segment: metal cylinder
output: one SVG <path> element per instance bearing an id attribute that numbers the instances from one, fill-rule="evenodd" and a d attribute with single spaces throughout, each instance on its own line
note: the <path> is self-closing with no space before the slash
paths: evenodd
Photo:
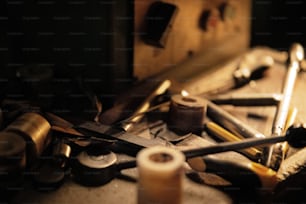
<path id="1" fill-rule="evenodd" d="M 4 173 L 5 175 L 10 172 L 18 171 L 22 170 L 25 166 L 26 162 L 26 156 L 25 154 L 26 144 L 24 140 L 21 137 L 14 133 L 5 132 L 1 132 L 0 135 L 0 172 Z"/>
<path id="2" fill-rule="evenodd" d="M 66 162 L 69 160 L 71 153 L 72 150 L 71 147 L 67 144 L 61 141 L 54 145 L 53 150 L 53 156 L 57 164 L 62 168 L 64 168 L 66 166 Z"/>
<path id="3" fill-rule="evenodd" d="M 206 103 L 204 99 L 194 96 L 190 96 L 174 95 L 171 99 L 171 101 L 168 118 L 168 128 L 173 131 L 180 135 L 189 133 L 193 133 L 199 135 L 201 134 L 204 116 L 206 109 Z"/>
<path id="4" fill-rule="evenodd" d="M 117 157 L 115 153 L 108 151 L 102 152 L 98 154 L 94 154 L 84 151 L 77 155 L 76 159 L 73 163 L 72 172 L 74 179 L 79 183 L 85 186 L 99 186 L 107 183 L 111 181 L 115 177 L 116 171 L 116 167 L 115 165 L 117 161 Z"/>
<path id="5" fill-rule="evenodd" d="M 42 153 L 50 142 L 49 132 L 51 128 L 51 126 L 47 120 L 38 113 L 25 113 L 19 117 L 6 128 L 4 132 L 10 133 L 14 133 L 22 137 L 26 142 L 26 149 L 27 165 L 31 165 Z"/>

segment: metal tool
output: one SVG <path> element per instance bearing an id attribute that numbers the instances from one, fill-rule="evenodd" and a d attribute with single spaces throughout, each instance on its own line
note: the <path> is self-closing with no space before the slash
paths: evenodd
<path id="1" fill-rule="evenodd" d="M 7 177 L 11 178 L 11 175 L 15 176 L 15 174 L 19 174 L 25 168 L 26 164 L 26 143 L 24 139 L 19 135 L 15 133 L 9 132 L 1 132 L 0 135 L 0 180 L 7 179 Z"/>
<path id="2" fill-rule="evenodd" d="M 37 113 L 29 112 L 23 114 L 20 116 L 8 126 L 3 130 L 6 132 L 13 133 L 19 136 L 25 140 L 27 144 L 26 147 L 26 157 L 27 161 L 26 162 L 27 166 L 30 166 L 36 162 L 36 161 L 43 152 L 50 142 L 51 140 L 49 132 L 51 127 L 48 121 L 41 115 Z"/>
<path id="3" fill-rule="evenodd" d="M 66 144 L 63 140 L 59 140 L 53 147 L 53 151 L 52 154 L 54 158 L 55 163 L 58 164 L 59 167 L 64 168 L 65 168 L 70 157 L 72 149 L 71 149 L 70 145 Z"/>
<path id="4" fill-rule="evenodd" d="M 273 170 L 259 163 L 248 161 L 243 160 L 238 162 L 233 159 L 229 158 L 220 158 L 215 155 L 207 155 L 209 156 L 198 157 L 191 159 L 187 161 L 190 167 L 198 172 L 214 173 L 225 179 L 230 182 L 232 186 L 246 187 L 250 189 L 262 188 L 267 191 L 272 191 L 274 188 L 277 182 L 276 172 Z"/>
<path id="5" fill-rule="evenodd" d="M 254 129 L 248 126 L 242 122 L 213 103 L 208 101 L 207 102 L 207 113 L 210 118 L 219 123 L 228 129 L 236 134 L 236 135 L 242 137 L 239 139 L 248 138 L 264 138 L 265 136 L 261 133 Z M 88 131 L 95 132 L 102 135 L 110 137 L 112 139 L 117 139 L 122 140 L 131 144 L 135 144 L 139 147 L 146 147 L 158 145 L 162 144 L 160 141 L 150 140 L 133 135 L 128 133 L 121 129 L 110 126 L 105 125 L 98 123 L 87 121 L 77 126 L 76 129 Z M 165 105 L 169 105 L 169 103 L 165 103 Z"/>
<path id="6" fill-rule="evenodd" d="M 52 191 L 58 189 L 64 182 L 65 177 L 67 174 L 67 164 L 71 154 L 71 147 L 62 140 L 56 140 L 54 145 L 53 146 L 53 152 L 51 156 L 40 160 L 40 163 L 37 168 L 33 170 L 35 173 L 33 176 L 33 183 L 35 188 L 39 191 Z"/>
<path id="7" fill-rule="evenodd" d="M 138 114 L 139 112 L 143 113 L 149 108 L 150 104 L 155 97 L 163 93 L 167 90 L 170 85 L 170 81 L 166 79 L 162 80 L 154 79 L 151 78 L 141 82 L 128 91 L 118 96 L 116 101 L 112 108 L 108 109 L 99 116 L 99 122 L 103 124 L 110 125 L 118 124 L 122 126 L 127 131 L 134 123 L 138 121 L 142 118 L 143 114 Z"/>
<path id="8" fill-rule="evenodd" d="M 235 134 L 235 135 L 240 137 L 241 139 L 246 138 L 263 138 L 266 136 L 261 133 L 253 128 L 244 123 L 224 110 L 215 104 L 209 101 L 207 103 L 207 113 L 208 117 L 217 123 L 220 124 L 227 129 Z"/>
<path id="9" fill-rule="evenodd" d="M 95 147 L 91 147 L 84 151 L 80 152 L 72 162 L 72 174 L 74 179 L 79 183 L 86 186 L 98 186 L 103 185 L 107 183 L 113 179 L 121 170 L 136 167 L 136 161 L 134 160 L 127 162 L 118 163 L 116 154 L 108 150 Z"/>
<path id="10" fill-rule="evenodd" d="M 256 188 L 271 189 L 275 185 L 276 177 L 276 172 L 269 168 L 264 166 L 260 163 L 254 162 L 243 155 L 235 151 L 223 152 L 225 153 L 212 154 L 204 156 L 191 158 L 187 160 L 188 163 L 191 168 L 197 172 L 192 171 L 186 174 L 187 176 L 197 182 L 219 186 L 228 185 L 228 182 L 230 182 L 232 186 L 252 188 Z M 182 150 L 189 149 L 192 147 L 205 147 L 210 146 L 215 144 L 210 141 L 195 135 L 193 135 L 178 144 L 177 147 Z M 201 176 L 201 172 L 212 173 L 217 175 L 227 180 L 227 182 L 218 181 L 216 182 Z M 238 152 L 243 151 L 241 150 L 237 150 Z"/>
<path id="11" fill-rule="evenodd" d="M 284 129 L 289 109 L 293 91 L 297 75 L 300 70 L 300 63 L 304 58 L 304 52 L 303 47 L 299 44 L 295 43 L 297 44 L 293 44 L 290 50 L 290 55 L 288 68 L 283 85 L 282 93 L 283 97 L 279 104 L 278 104 L 276 113 L 272 128 L 272 134 L 275 135 L 279 135 L 283 134 Z"/>
<path id="12" fill-rule="evenodd" d="M 305 189 L 306 180 L 305 179 L 306 156 L 306 148 L 301 148 L 303 149 L 298 150 L 293 154 L 285 159 L 281 164 L 280 167 L 277 172 L 277 178 L 278 182 L 275 188 L 275 197 L 280 201 L 281 199 L 283 203 L 285 199 L 286 199 L 290 198 L 290 202 L 292 202 L 292 200 L 298 200 L 299 199 L 296 194 L 302 189 Z M 294 201 L 294 203 L 299 203 L 301 202 L 296 202 Z M 288 189 L 293 189 L 291 190 Z"/>
<path id="13" fill-rule="evenodd" d="M 169 88 L 171 84 L 170 80 L 163 80 L 154 91 L 150 93 L 150 94 L 137 108 L 129 118 L 124 120 L 122 125 L 120 126 L 126 131 L 127 131 L 131 129 L 134 123 L 136 123 L 139 121 L 140 121 L 143 116 L 143 114 L 139 114 L 145 112 L 149 109 L 149 108 L 153 99 L 157 96 L 163 94 Z"/>
<path id="14" fill-rule="evenodd" d="M 213 122 L 208 122 L 205 124 L 206 130 L 208 133 L 213 135 L 222 140 L 222 141 L 229 142 L 241 141 L 241 139 L 235 135 L 223 128 L 217 124 Z M 255 147 L 250 147 L 250 148 L 239 150 L 239 152 L 240 152 L 252 160 L 258 162 L 261 160 L 262 155 L 262 151 Z"/>
<path id="15" fill-rule="evenodd" d="M 304 124 L 297 124 L 295 125 L 294 125 L 289 128 L 284 136 L 269 137 L 261 138 L 247 138 L 241 141 L 237 142 L 226 142 L 215 145 L 209 147 L 199 148 L 191 150 L 184 151 L 186 158 L 188 158 L 200 156 L 228 151 L 233 151 L 250 147 L 262 145 L 266 144 L 270 144 L 287 141 L 292 147 L 294 147 L 298 148 L 306 146 L 306 125 Z"/>
<path id="16" fill-rule="evenodd" d="M 75 127 L 78 130 L 82 132 L 87 132 L 95 133 L 96 137 L 100 137 L 108 139 L 114 139 L 118 140 L 123 141 L 131 145 L 137 149 L 145 147 L 147 147 L 159 145 L 163 145 L 165 144 L 163 141 L 159 140 L 151 140 L 131 134 L 127 132 L 119 127 L 116 127 L 90 121 L 87 121 Z"/>
<path id="17" fill-rule="evenodd" d="M 211 98 L 208 99 L 214 103 L 220 105 L 224 105 L 245 106 L 274 106 L 278 104 L 281 100 L 283 98 L 281 94 L 271 93 L 246 93 L 242 94 L 231 94 L 219 95 L 215 97 Z"/>
<path id="18" fill-rule="evenodd" d="M 239 88 L 249 83 L 250 81 L 259 79 L 263 77 L 267 69 L 271 67 L 274 63 L 274 61 L 272 57 L 264 55 L 253 54 L 251 53 L 252 54 L 247 54 L 240 59 L 238 63 L 237 68 L 233 70 L 231 78 L 223 79 L 219 79 L 221 83 L 218 87 L 214 86 L 211 86 L 216 88 L 210 89 L 206 91 L 198 93 L 196 93 L 203 96 L 207 96 L 219 94 L 234 89 Z"/>
<path id="19" fill-rule="evenodd" d="M 165 72 L 158 77 L 164 79 L 171 79 L 174 85 L 170 88 L 170 92 L 175 93 L 179 93 L 183 89 L 194 95 L 202 95 L 206 96 L 214 94 L 217 94 L 237 88 L 247 84 L 252 80 L 256 80 L 264 76 L 266 72 L 274 63 L 274 59 L 270 52 L 262 52 L 262 49 L 258 50 L 255 48 L 244 54 L 243 57 L 238 57 L 217 65 L 207 64 L 203 65 L 203 59 L 193 59 L 191 63 L 187 60 L 186 63 L 181 64 L 180 66 Z M 207 66 L 207 69 L 203 70 L 203 66 Z"/>
<path id="20" fill-rule="evenodd" d="M 289 63 L 288 68 L 283 84 L 282 93 L 283 97 L 279 104 L 278 104 L 275 116 L 272 127 L 272 136 L 279 136 L 283 134 L 285 130 L 285 126 L 289 109 L 293 91 L 297 75 L 301 69 L 300 66 L 301 61 L 304 59 L 304 49 L 300 44 L 296 43 L 291 46 L 289 53 Z M 282 145 L 278 144 L 278 145 L 270 147 L 266 160 L 266 165 L 274 169 L 278 169 L 281 162 L 284 158 L 286 153 L 282 149 Z"/>
<path id="21" fill-rule="evenodd" d="M 77 160 L 74 164 L 74 173 L 79 182 L 85 185 L 101 185 L 110 181 L 115 176 L 114 172 L 117 172 L 123 169 L 132 168 L 136 166 L 136 162 L 134 160 L 126 162 L 122 162 L 117 166 L 116 162 L 117 160 L 116 155 L 104 149 L 98 148 L 88 148 L 88 151 L 82 152 L 77 156 Z M 226 142 L 214 145 L 207 147 L 198 148 L 182 151 L 187 159 L 223 152 L 229 151 L 233 151 L 259 145 L 268 144 L 286 141 L 291 145 L 295 147 L 301 147 L 306 145 L 306 125 L 297 125 L 288 129 L 287 134 L 282 137 L 254 138 L 249 138 L 242 141 L 236 142 Z"/>
<path id="22" fill-rule="evenodd" d="M 242 59 L 239 64 L 239 67 L 234 71 L 233 76 L 233 77 L 235 81 L 235 88 L 240 87 L 246 84 L 251 80 L 262 78 L 263 74 L 268 68 L 274 64 L 274 61 L 272 57 L 264 55 L 264 56 L 249 55 L 245 55 Z"/>

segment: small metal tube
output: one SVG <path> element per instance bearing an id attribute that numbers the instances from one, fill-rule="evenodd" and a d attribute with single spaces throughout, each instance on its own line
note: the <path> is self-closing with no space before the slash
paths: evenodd
<path id="1" fill-rule="evenodd" d="M 134 112 L 128 119 L 124 120 L 124 124 L 121 127 L 126 131 L 130 130 L 133 126 L 134 124 L 138 122 L 142 119 L 144 114 L 141 113 L 146 113 L 146 111 L 150 108 L 150 104 L 155 97 L 162 94 L 163 93 L 170 87 L 171 83 L 171 81 L 169 80 L 163 80 L 158 86 L 139 106 Z"/>
<path id="2" fill-rule="evenodd" d="M 4 130 L 5 132 L 14 133 L 20 136 L 25 140 L 27 144 L 26 151 L 27 166 L 32 165 L 36 161 L 46 148 L 49 144 L 51 140 L 51 137 L 49 133 L 51 129 L 51 125 L 44 117 L 37 113 L 28 112 L 20 116 L 7 127 Z"/>
<path id="3" fill-rule="evenodd" d="M 250 126 L 249 126 L 233 116 L 215 104 L 209 101 L 207 103 L 207 114 L 211 119 L 236 135 L 241 137 L 242 138 L 263 138 L 266 136 L 265 135 L 256 130 Z"/>
<path id="4" fill-rule="evenodd" d="M 241 141 L 241 140 L 242 139 L 228 131 L 217 124 L 213 122 L 210 122 L 206 123 L 206 128 L 208 129 L 209 133 L 211 133 L 215 136 L 224 141 L 228 142 Z M 259 149 L 254 147 L 250 147 L 250 148 L 240 150 L 241 154 L 242 153 L 254 161 L 260 161 L 262 154 L 262 153 Z"/>
<path id="5" fill-rule="evenodd" d="M 72 150 L 70 146 L 69 145 L 64 143 L 63 141 L 59 141 L 58 143 L 54 145 L 53 151 L 53 155 L 56 161 L 62 169 L 63 168 L 66 166 L 66 163 L 69 159 L 71 154 L 71 150 Z"/>
<path id="6" fill-rule="evenodd" d="M 291 46 L 289 54 L 290 58 L 289 57 L 290 63 L 289 61 L 288 69 L 283 82 L 283 86 L 282 90 L 283 98 L 278 105 L 272 127 L 272 136 L 280 136 L 284 133 L 289 110 L 293 91 L 298 72 L 300 71 L 300 63 L 304 57 L 304 49 L 300 44 L 296 43 Z M 279 151 L 280 148 L 275 147 L 271 146 L 268 152 L 266 161 L 266 165 L 274 169 L 278 169 L 281 162 L 285 155 L 285 151 Z"/>
<path id="7" fill-rule="evenodd" d="M 209 99 L 216 104 L 220 105 L 224 105 L 245 106 L 274 106 L 278 104 L 282 99 L 282 95 L 281 94 L 271 93 L 255 93 L 250 94 L 233 94 L 227 95 L 229 94 L 222 95 Z"/>
<path id="8" fill-rule="evenodd" d="M 292 94 L 296 78 L 299 71 L 299 65 L 295 63 L 288 68 L 288 70 L 285 81 L 283 91 L 283 98 L 278 105 L 272 129 L 272 134 L 275 135 L 279 136 L 283 133 L 285 126 L 292 96 Z"/>
<path id="9" fill-rule="evenodd" d="M 272 129 L 272 135 L 276 135 L 279 136 L 283 134 L 289 110 L 291 100 L 294 87 L 298 72 L 300 71 L 300 63 L 304 57 L 304 52 L 303 47 L 299 44 L 295 43 L 297 44 L 293 44 L 290 50 L 290 63 L 284 80 L 283 85 L 282 91 L 283 97 L 279 104 L 278 105 L 273 124 Z"/>

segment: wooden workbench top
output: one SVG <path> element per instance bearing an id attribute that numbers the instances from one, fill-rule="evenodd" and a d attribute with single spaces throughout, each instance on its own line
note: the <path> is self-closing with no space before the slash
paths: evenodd
<path id="1" fill-rule="evenodd" d="M 99 187 L 84 187 L 77 184 L 72 180 L 68 178 L 61 188 L 55 191 L 46 193 L 37 192 L 28 186 L 14 197 L 13 203 L 28 203 L 49 204 L 60 203 L 58 204 L 71 203 L 75 204 L 82 203 L 99 203 L 116 204 L 124 202 L 124 204 L 132 204 L 137 203 L 137 183 L 116 178 L 109 183 Z M 218 188 L 203 184 L 197 183 L 186 177 L 184 179 L 184 204 L 211 203 L 227 203 L 242 202 L 252 203 L 260 201 L 255 196 L 254 192 L 250 192 L 246 189 L 232 188 L 229 186 L 226 188 Z M 225 106 L 224 108 L 263 133 L 267 135 L 271 134 L 271 127 L 275 110 L 275 107 L 239 107 Z M 282 80 L 286 70 L 284 65 L 277 65 L 270 68 L 263 79 L 253 82 L 242 88 L 232 93 L 272 93 L 281 91 Z M 293 95 L 292 105 L 298 109 L 297 121 L 306 121 L 306 73 L 300 73 L 298 77 Z M 263 119 L 259 119 L 248 117 L 249 113 L 255 113 L 262 116 Z M 127 174 L 137 175 L 137 169 L 126 170 Z M 215 179 L 211 175 L 209 179 Z"/>

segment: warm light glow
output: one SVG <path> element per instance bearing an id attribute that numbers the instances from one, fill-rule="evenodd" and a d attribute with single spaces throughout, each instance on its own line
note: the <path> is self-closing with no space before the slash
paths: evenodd
<path id="1" fill-rule="evenodd" d="M 189 96 L 189 94 L 186 90 L 182 90 L 181 93 L 181 95 L 185 97 L 188 96 Z"/>
<path id="2" fill-rule="evenodd" d="M 301 50 L 298 50 L 296 54 L 299 61 L 303 60 L 304 56 L 304 54 L 303 50 L 299 49 Z"/>
<path id="3" fill-rule="evenodd" d="M 95 122 L 99 122 L 99 117 L 102 112 L 103 106 L 101 102 L 97 97 L 98 96 L 94 96 L 94 102 L 96 106 L 97 112 L 97 113 L 94 119 Z"/>

